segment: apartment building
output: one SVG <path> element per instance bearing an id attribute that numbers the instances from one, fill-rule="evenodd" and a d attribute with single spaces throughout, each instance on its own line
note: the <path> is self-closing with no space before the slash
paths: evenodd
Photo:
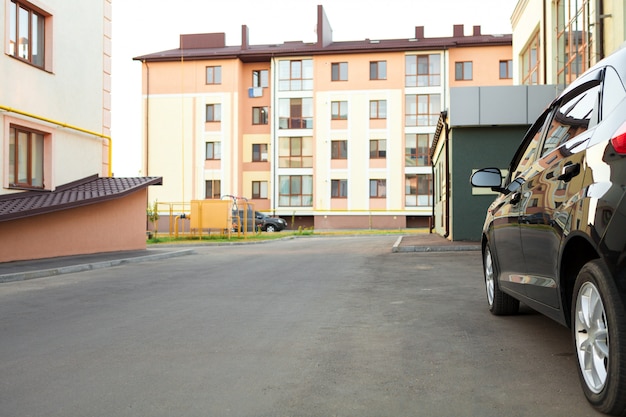
<path id="1" fill-rule="evenodd" d="M 160 184 L 161 178 L 112 178 L 110 122 L 111 106 L 111 30 L 112 0 L 48 0 L 44 2 L 24 0 L 5 0 L 0 7 L 0 20 L 3 24 L 3 52 L 0 56 L 0 177 L 0 262 L 99 252 L 145 248 L 147 185 Z"/>
<path id="2" fill-rule="evenodd" d="M 415 36 L 408 39 L 368 39 L 357 41 L 333 42 L 330 24 L 321 5 L 317 7 L 317 42 L 289 42 L 273 45 L 251 45 L 248 27 L 242 25 L 242 41 L 240 46 L 226 46 L 224 33 L 181 35 L 179 48 L 136 57 L 142 63 L 144 116 L 144 173 L 164 177 L 163 187 L 150 190 L 150 201 L 178 203 L 229 196 L 243 197 L 254 205 L 255 209 L 284 217 L 292 227 L 313 226 L 318 229 L 337 228 L 398 228 L 428 226 L 432 220 L 433 194 L 432 169 L 429 152 L 440 114 L 448 106 L 450 86 L 512 85 L 512 35 L 483 35 L 477 25 L 466 35 L 463 25 L 454 25 L 451 37 L 426 38 L 422 26 L 415 27 Z"/>

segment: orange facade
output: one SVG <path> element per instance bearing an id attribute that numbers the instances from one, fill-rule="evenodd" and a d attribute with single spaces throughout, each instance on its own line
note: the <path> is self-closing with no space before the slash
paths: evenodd
<path id="1" fill-rule="evenodd" d="M 507 65 L 512 65 L 511 46 L 495 46 L 487 48 L 475 46 L 477 47 L 455 48 L 449 50 L 449 57 L 448 78 L 450 81 L 450 87 L 481 86 L 502 86 L 513 85 L 513 78 L 500 78 L 500 62 L 507 62 Z M 467 62 L 472 63 L 472 79 L 468 80 L 458 80 L 456 76 L 456 64 Z"/>
<path id="2" fill-rule="evenodd" d="M 146 249 L 146 230 L 145 207 L 147 190 L 145 189 L 118 199 L 10 221 L 0 222 L 0 247 L 0 262 L 34 259 L 105 252 Z"/>

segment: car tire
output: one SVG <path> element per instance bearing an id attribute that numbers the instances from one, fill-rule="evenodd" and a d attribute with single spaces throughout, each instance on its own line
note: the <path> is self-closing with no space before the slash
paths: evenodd
<path id="1" fill-rule="evenodd" d="M 275 226 L 271 224 L 267 224 L 269 225 L 266 225 L 266 229 L 264 229 L 268 232 L 275 232 L 276 230 Z"/>
<path id="2" fill-rule="evenodd" d="M 571 313 L 572 335 L 577 358 L 578 372 L 586 399 L 599 411 L 609 414 L 622 415 L 626 412 L 626 343 L 626 317 L 623 304 L 618 296 L 618 291 L 606 264 L 600 260 L 594 260 L 587 263 L 578 274 L 574 288 Z"/>
<path id="3" fill-rule="evenodd" d="M 496 266 L 490 248 L 489 244 L 486 244 L 483 253 L 483 268 L 487 298 L 490 312 L 495 315 L 511 315 L 516 314 L 519 310 L 519 300 L 516 299 L 501 291 L 498 283 Z"/>

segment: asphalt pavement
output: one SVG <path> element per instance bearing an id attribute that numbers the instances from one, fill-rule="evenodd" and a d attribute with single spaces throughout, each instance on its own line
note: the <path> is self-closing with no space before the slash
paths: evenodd
<path id="1" fill-rule="evenodd" d="M 570 330 L 523 306 L 517 316 L 495 317 L 489 314 L 484 289 L 480 251 L 448 252 L 470 244 L 441 241 L 429 235 L 399 239 L 399 235 L 285 237 L 260 244 L 206 245 L 153 247 L 144 252 L 122 253 L 38 262 L 35 269 L 55 270 L 49 262 L 64 262 L 67 267 L 113 265 L 81 272 L 0 284 L 0 416 L 95 417 L 144 417 L 195 416 L 248 417 L 292 416 L 305 417 L 457 416 L 462 417 L 583 417 L 599 415 L 587 403 L 580 388 Z M 190 255 L 139 263 L 151 254 L 162 257 L 186 253 Z M 392 251 L 419 245 L 421 252 L 396 253 Z"/>
<path id="2" fill-rule="evenodd" d="M 194 248 L 198 243 L 170 245 L 152 245 L 144 250 L 122 251 L 100 253 L 11 262 L 0 263 L 0 283 L 26 280 L 110 267 L 124 264 L 144 262 L 187 255 L 194 253 Z M 479 242 L 457 241 L 452 241 L 437 234 L 427 233 L 412 234 L 400 235 L 391 248 L 391 252 L 447 252 L 480 250 Z"/>

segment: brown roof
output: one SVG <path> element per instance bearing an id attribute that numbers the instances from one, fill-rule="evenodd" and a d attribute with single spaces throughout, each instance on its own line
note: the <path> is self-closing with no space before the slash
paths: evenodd
<path id="1" fill-rule="evenodd" d="M 152 185 L 162 185 L 162 177 L 101 178 L 97 174 L 59 187 L 54 191 L 28 191 L 20 193 L 10 194 L 0 196 L 0 222 L 53 212 L 97 203 L 122 197 Z"/>
<path id="2" fill-rule="evenodd" d="M 282 56 L 305 55 L 343 54 L 373 52 L 387 52 L 433 50 L 439 50 L 460 47 L 512 45 L 512 35 L 481 35 L 412 39 L 364 40 L 358 41 L 332 42 L 324 47 L 317 43 L 289 42 L 273 45 L 228 46 L 203 48 L 179 48 L 135 57 L 134 60 L 153 62 L 160 61 L 196 60 L 227 59 L 239 59 L 244 62 L 256 62 L 269 61 L 273 57 Z"/>
<path id="3" fill-rule="evenodd" d="M 415 26 L 415 37 L 408 39 L 361 40 L 357 41 L 332 42 L 332 29 L 326 16 L 322 5 L 317 5 L 317 42 L 309 43 L 298 41 L 272 45 L 249 45 L 250 35 L 247 25 L 242 25 L 242 46 L 226 46 L 224 33 L 205 33 L 180 35 L 180 41 L 179 48 L 135 57 L 134 60 L 154 62 L 163 61 L 227 59 L 239 59 L 243 62 L 269 62 L 272 57 L 278 56 L 340 54 L 362 53 L 371 51 L 384 52 L 440 50 L 458 47 L 512 45 L 512 35 L 482 35 L 480 26 L 474 26 L 472 36 L 464 36 L 464 25 L 453 25 L 453 37 L 444 37 L 428 38 L 424 37 L 424 26 Z"/>

